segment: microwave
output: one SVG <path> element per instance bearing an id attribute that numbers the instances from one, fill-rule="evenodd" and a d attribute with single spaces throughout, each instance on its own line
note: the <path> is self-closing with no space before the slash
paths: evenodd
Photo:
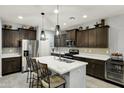
<path id="1" fill-rule="evenodd" d="M 66 46 L 69 47 L 74 47 L 75 45 L 75 41 L 73 40 L 66 40 Z"/>

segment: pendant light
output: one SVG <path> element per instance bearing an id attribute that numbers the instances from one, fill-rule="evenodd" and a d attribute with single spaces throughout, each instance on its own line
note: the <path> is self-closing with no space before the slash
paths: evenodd
<path id="1" fill-rule="evenodd" d="M 40 40 L 44 40 L 42 41 L 46 40 L 46 38 L 44 28 L 44 17 L 45 13 L 41 13 L 42 17 L 42 28 L 40 38 Z"/>
<path id="2" fill-rule="evenodd" d="M 57 15 L 57 24 L 55 28 L 55 35 L 58 36 L 60 35 L 60 28 L 59 21 L 59 6 L 57 4 L 57 10 L 58 12 L 56 13 Z"/>

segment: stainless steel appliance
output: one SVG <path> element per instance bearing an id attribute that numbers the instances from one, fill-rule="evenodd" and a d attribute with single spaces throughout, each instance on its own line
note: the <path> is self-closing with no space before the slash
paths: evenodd
<path id="1" fill-rule="evenodd" d="M 75 45 L 75 41 L 71 40 L 66 40 L 66 46 L 69 47 L 74 47 Z"/>
<path id="2" fill-rule="evenodd" d="M 105 75 L 107 80 L 114 81 L 112 82 L 118 83 L 122 85 L 124 85 L 124 62 L 119 60 L 114 60 L 112 59 L 107 62 L 106 63 L 106 74 Z"/>
<path id="3" fill-rule="evenodd" d="M 63 57 L 66 58 L 73 59 L 73 55 L 79 54 L 79 50 L 77 49 L 69 49 L 69 53 L 65 53 Z"/>
<path id="4" fill-rule="evenodd" d="M 22 43 L 22 71 L 26 71 L 26 66 L 27 66 L 26 62 L 27 64 L 26 60 L 26 56 L 35 57 L 39 56 L 38 55 L 38 45 L 39 47 L 38 42 L 37 40 L 22 40 L 21 45 Z"/>

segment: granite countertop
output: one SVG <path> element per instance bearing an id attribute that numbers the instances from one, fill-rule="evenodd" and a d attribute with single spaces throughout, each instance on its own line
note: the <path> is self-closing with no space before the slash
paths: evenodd
<path id="1" fill-rule="evenodd" d="M 21 55 L 17 53 L 12 53 L 8 54 L 2 54 L 2 58 L 9 58 L 16 57 L 20 57 Z"/>
<path id="2" fill-rule="evenodd" d="M 110 57 L 109 55 L 96 54 L 83 53 L 81 53 L 73 56 L 78 57 L 88 58 L 101 60 L 105 61 L 111 58 Z"/>
<path id="3" fill-rule="evenodd" d="M 70 63 L 67 63 L 63 61 L 61 61 L 57 58 L 59 57 L 50 56 L 47 56 L 43 57 L 36 57 L 35 59 L 40 61 L 38 62 L 45 63 L 48 65 L 48 68 L 56 72 L 56 73 L 63 74 L 67 73 L 77 68 L 79 68 L 83 66 L 85 66 L 89 63 L 74 60 L 70 60 L 74 62 Z M 68 60 L 70 59 L 65 59 Z"/>

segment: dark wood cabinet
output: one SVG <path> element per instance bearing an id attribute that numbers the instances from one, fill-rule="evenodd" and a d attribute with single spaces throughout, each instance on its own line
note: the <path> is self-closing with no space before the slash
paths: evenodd
<path id="1" fill-rule="evenodd" d="M 74 46 L 76 47 L 80 47 L 95 48 L 108 48 L 108 37 L 109 31 L 108 33 L 109 29 L 109 26 L 102 26 L 104 27 L 100 27 L 92 28 L 80 31 L 76 29 L 65 31 L 67 32 L 66 37 L 66 40 L 65 37 L 63 36 L 62 35 L 60 47 L 66 47 L 66 42 L 64 41 L 68 40 L 66 41 L 72 41 L 74 42 Z M 55 36 L 55 47 L 58 46 L 59 41 L 58 40 Z"/>
<path id="2" fill-rule="evenodd" d="M 36 30 L 22 29 L 12 30 L 14 29 L 2 29 L 2 47 L 20 47 L 21 46 L 20 41 L 23 39 L 36 40 Z"/>
<path id="3" fill-rule="evenodd" d="M 17 72 L 21 71 L 21 67 L 22 65 L 21 61 L 21 57 L 15 57 L 11 58 L 2 58 L 2 75 L 4 75 Z"/>
<path id="4" fill-rule="evenodd" d="M 88 30 L 89 32 L 89 47 L 91 48 L 95 48 L 96 46 L 96 30 L 92 29 Z"/>
<path id="5" fill-rule="evenodd" d="M 108 48 L 108 36 L 109 26 L 104 26 L 102 27 L 93 28 L 89 29 L 80 31 L 77 32 L 77 39 L 76 46 L 78 47 L 82 47 L 97 48 Z"/>
<path id="6" fill-rule="evenodd" d="M 97 28 L 96 31 L 97 32 L 96 35 L 97 39 L 96 37 L 96 47 L 101 48 L 108 48 L 108 28 L 110 27 L 106 26 L 105 27 Z"/>
<path id="7" fill-rule="evenodd" d="M 2 31 L 2 41 L 3 39 L 2 43 L 2 47 L 19 47 L 19 31 L 18 30 L 14 30 L 4 29 Z"/>
<path id="8" fill-rule="evenodd" d="M 77 39 L 76 46 L 79 47 L 88 47 L 89 43 L 88 44 L 89 36 L 89 31 L 85 31 L 87 30 L 83 31 L 78 31 L 77 34 Z"/>
<path id="9" fill-rule="evenodd" d="M 74 30 L 68 30 L 67 33 L 67 40 L 69 40 L 76 41 L 77 37 L 76 39 L 77 33 L 78 30 L 76 29 L 72 29 Z"/>
<path id="10" fill-rule="evenodd" d="M 93 59 L 85 59 L 85 62 L 88 62 L 87 69 L 86 70 L 87 74 L 97 77 L 103 79 L 105 79 L 105 61 Z"/>
<path id="11" fill-rule="evenodd" d="M 25 39 L 32 40 L 36 40 L 36 30 L 23 29 L 19 29 L 19 34 L 20 40 Z"/>

